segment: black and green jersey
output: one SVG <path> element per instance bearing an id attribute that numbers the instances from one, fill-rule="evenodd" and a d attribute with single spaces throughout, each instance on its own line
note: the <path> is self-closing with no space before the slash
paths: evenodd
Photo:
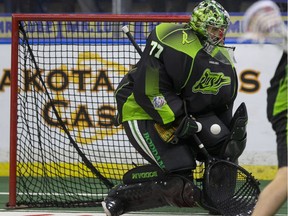
<path id="1" fill-rule="evenodd" d="M 187 111 L 191 114 L 196 116 L 216 109 L 220 109 L 233 103 L 237 93 L 237 78 L 234 66 L 226 49 L 222 47 L 214 47 L 213 50 L 208 52 L 199 38 L 187 25 L 179 24 L 164 23 L 157 26 L 151 33 L 147 39 L 146 47 L 142 56 L 136 67 L 125 76 L 119 85 L 115 93 L 119 114 L 120 122 L 132 120 L 154 120 L 159 123 L 166 124 L 172 122 L 179 116 L 184 115 L 183 100 L 186 100 Z"/>
<path id="2" fill-rule="evenodd" d="M 280 62 L 278 64 L 277 68 L 273 77 L 270 82 L 270 86 L 267 91 L 268 95 L 267 99 L 268 103 L 267 109 L 267 113 L 269 121 L 273 121 L 271 120 L 276 116 L 281 113 L 284 113 L 284 116 L 287 116 L 288 102 L 287 90 L 288 76 L 287 56 L 287 52 L 283 52 Z"/>

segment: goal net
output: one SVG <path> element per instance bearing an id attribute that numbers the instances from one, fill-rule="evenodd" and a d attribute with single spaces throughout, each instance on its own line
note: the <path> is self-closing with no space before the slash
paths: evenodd
<path id="1" fill-rule="evenodd" d="M 160 22 L 183 22 L 188 20 L 188 16 L 94 15 L 45 15 L 13 14 L 11 94 L 11 135 L 10 170 L 10 191 L 9 206 L 45 207 L 50 206 L 66 207 L 77 206 L 96 206 L 103 200 L 109 189 L 121 181 L 123 174 L 136 165 L 147 163 L 130 145 L 121 126 L 114 126 L 113 121 L 116 111 L 114 91 L 121 79 L 140 58 L 136 50 L 121 30 L 122 26 L 127 25 L 142 49 L 146 38 L 151 30 Z"/>

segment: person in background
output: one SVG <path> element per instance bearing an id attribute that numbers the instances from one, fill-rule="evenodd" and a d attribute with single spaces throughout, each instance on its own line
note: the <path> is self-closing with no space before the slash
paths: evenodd
<path id="1" fill-rule="evenodd" d="M 261 193 L 258 201 L 252 215 L 255 216 L 270 216 L 275 215 L 287 199 L 288 190 L 287 189 L 287 156 L 288 124 L 287 119 L 288 115 L 287 111 L 288 105 L 288 91 L 287 87 L 288 81 L 287 50 L 287 28 L 282 20 L 279 8 L 273 1 L 267 0 L 263 0 L 255 3 L 249 7 L 244 15 L 244 38 L 248 39 L 252 39 L 256 41 L 263 41 L 267 40 L 275 35 L 278 37 L 277 41 L 273 40 L 283 52 L 282 56 L 279 62 L 276 70 L 270 82 L 270 86 L 267 91 L 267 116 L 276 135 L 277 150 L 278 166 L 278 170 L 274 178 L 264 189 Z"/>
<path id="2" fill-rule="evenodd" d="M 77 0 L 77 2 L 80 8 L 81 12 L 86 13 L 105 12 L 104 11 L 100 5 L 99 0 Z"/>
<path id="3" fill-rule="evenodd" d="M 96 5 L 96 0 L 77 0 L 77 2 L 80 8 L 80 11 L 84 13 L 98 12 L 98 9 Z"/>
<path id="4" fill-rule="evenodd" d="M 245 104 L 241 104 L 233 116 L 232 110 L 238 89 L 238 79 L 233 60 L 228 51 L 231 48 L 225 47 L 225 36 L 230 23 L 230 17 L 227 11 L 217 2 L 213 0 L 204 0 L 194 8 L 189 22 L 184 24 L 166 23 L 159 24 L 150 34 L 147 39 L 145 48 L 138 63 L 124 77 L 115 91 L 118 113 L 116 119 L 117 125 L 122 124 L 131 144 L 147 161 L 148 165 L 138 166 L 128 171 L 123 177 L 123 183 L 111 189 L 102 204 L 103 209 L 108 216 L 117 216 L 132 211 L 138 211 L 163 206 L 192 207 L 200 203 L 200 189 L 194 184 L 192 172 L 197 166 L 196 161 L 204 161 L 203 154 L 199 151 L 198 144 L 193 137 L 196 132 L 211 156 L 236 162 L 246 146 L 246 124 L 248 119 Z M 218 123 L 221 128 L 217 136 L 210 131 L 212 123 Z M 237 120 L 240 115 L 242 120 L 239 126 Z"/>
<path id="5" fill-rule="evenodd" d="M 187 0 L 180 0 L 176 1 L 172 0 L 173 1 L 161 0 L 156 0 L 158 1 L 153 0 L 149 0 L 152 11 L 153 12 L 186 12 L 188 5 L 189 1 Z"/>
<path id="6" fill-rule="evenodd" d="M 237 4 L 234 3 L 236 2 L 229 0 L 219 0 L 217 1 L 230 12 L 239 12 L 241 11 L 241 7 L 244 0 L 237 0 Z"/>
<path id="7" fill-rule="evenodd" d="M 38 1 L 42 1 L 44 2 L 47 9 L 47 13 L 75 13 L 76 5 L 76 0 L 69 0 L 69 2 L 66 0 L 36 0 Z"/>
<path id="8" fill-rule="evenodd" d="M 49 1 L 47 0 L 25 0 L 27 1 L 19 0 L 5 0 L 4 3 L 6 12 L 9 13 L 17 13 L 15 12 L 24 13 L 43 13 L 47 12 L 47 8 L 45 6 L 46 1 Z"/>

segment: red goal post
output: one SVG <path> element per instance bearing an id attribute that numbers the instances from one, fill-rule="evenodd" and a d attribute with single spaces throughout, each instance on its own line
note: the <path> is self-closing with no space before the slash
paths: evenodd
<path id="1" fill-rule="evenodd" d="M 146 38 L 155 25 L 161 22 L 189 22 L 189 16 L 177 15 L 134 15 L 50 14 L 12 14 L 12 54 L 11 77 L 11 110 L 10 133 L 10 178 L 9 207 L 39 207 L 56 206 L 61 207 L 84 206 L 95 206 L 99 204 L 109 189 L 119 182 L 125 172 L 136 164 L 145 164 L 146 162 L 130 145 L 121 126 L 116 128 L 113 124 L 113 117 L 116 111 L 116 106 L 113 93 L 122 76 L 141 58 L 120 28 L 127 24 L 138 45 L 143 48 Z"/>

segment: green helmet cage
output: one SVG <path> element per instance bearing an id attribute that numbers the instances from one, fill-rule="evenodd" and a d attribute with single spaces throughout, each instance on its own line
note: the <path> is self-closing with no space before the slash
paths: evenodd
<path id="1" fill-rule="evenodd" d="M 230 17 L 228 13 L 224 8 L 222 8 L 224 7 L 214 0 L 205 0 L 201 2 L 194 8 L 194 9 L 191 16 L 189 24 L 194 31 L 208 39 L 207 40 L 211 43 L 216 44 L 218 44 L 222 39 L 223 41 L 230 23 Z M 222 29 L 223 31 L 223 37 L 217 41 L 214 40 L 216 39 L 212 39 L 208 32 L 208 26 L 213 26 L 211 27 Z"/>

